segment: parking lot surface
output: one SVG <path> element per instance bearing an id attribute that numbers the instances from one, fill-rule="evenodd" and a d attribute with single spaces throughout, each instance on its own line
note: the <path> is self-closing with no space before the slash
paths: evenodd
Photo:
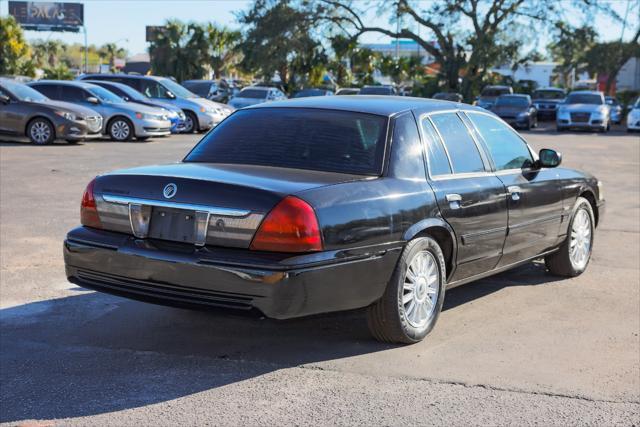
<path id="1" fill-rule="evenodd" d="M 57 420 L 53 424 L 143 425 L 198 424 L 235 425 L 328 424 L 351 425 L 444 424 L 557 424 L 640 425 L 640 137 L 619 131 L 604 134 L 567 132 L 560 134 L 541 128 L 524 134 L 535 149 L 550 147 L 563 152 L 563 166 L 588 170 L 604 181 L 607 213 L 596 234 L 592 262 L 584 275 L 566 280 L 546 274 L 543 263 L 536 263 L 449 291 L 437 327 L 425 341 L 408 347 L 379 344 L 369 336 L 362 310 L 284 321 L 156 306 L 84 290 L 65 281 L 61 247 L 66 231 L 78 224 L 80 196 L 87 182 L 96 175 L 116 168 L 180 161 L 199 136 L 175 136 L 142 143 L 89 142 L 83 145 L 34 146 L 24 143 L 0 142 L 0 422 L 13 425 L 36 421 Z"/>

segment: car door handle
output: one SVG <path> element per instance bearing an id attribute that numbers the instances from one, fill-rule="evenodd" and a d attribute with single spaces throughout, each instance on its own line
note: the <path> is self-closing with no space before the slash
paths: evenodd
<path id="1" fill-rule="evenodd" d="M 449 204 L 450 209 L 459 209 L 461 206 L 462 197 L 458 194 L 447 194 L 445 197 L 447 201 Z"/>
<path id="2" fill-rule="evenodd" d="M 518 186 L 509 186 L 507 189 L 513 201 L 517 201 L 520 200 L 522 189 Z"/>

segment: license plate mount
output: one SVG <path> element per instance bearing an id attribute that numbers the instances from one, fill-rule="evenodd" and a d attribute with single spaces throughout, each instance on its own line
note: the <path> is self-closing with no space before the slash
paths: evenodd
<path id="1" fill-rule="evenodd" d="M 195 229 L 196 213 L 192 210 L 188 210 L 160 207 L 153 207 L 151 217 L 149 228 L 149 238 L 152 238 L 179 242 L 190 243 L 195 243 Z"/>

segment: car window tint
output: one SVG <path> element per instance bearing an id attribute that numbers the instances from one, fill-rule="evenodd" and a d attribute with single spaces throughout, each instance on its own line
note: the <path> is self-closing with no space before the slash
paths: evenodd
<path id="1" fill-rule="evenodd" d="M 72 102 L 84 102 L 87 96 L 86 93 L 83 89 L 77 87 L 64 85 L 62 88 L 62 92 L 61 99 L 65 101 Z"/>
<path id="2" fill-rule="evenodd" d="M 210 93 L 212 84 L 208 82 L 186 82 L 182 85 L 192 92 L 202 97 L 206 97 Z"/>
<path id="3" fill-rule="evenodd" d="M 432 120 L 442 137 L 452 163 L 454 173 L 465 173 L 480 172 L 484 171 L 484 166 L 480 154 L 476 145 L 463 122 L 455 113 L 444 113 L 431 116 Z"/>
<path id="4" fill-rule="evenodd" d="M 148 97 L 153 98 L 167 98 L 166 94 L 166 90 L 163 86 L 156 82 L 151 80 L 141 80 L 140 82 L 141 88 L 141 92 Z"/>
<path id="5" fill-rule="evenodd" d="M 431 176 L 447 175 L 452 173 L 448 157 L 440 139 L 431 122 L 425 118 L 422 122 L 422 128 L 425 136 L 426 150 L 428 161 L 428 165 Z"/>
<path id="6" fill-rule="evenodd" d="M 391 175 L 397 178 L 408 179 L 425 179 L 424 159 L 420 139 L 415 120 L 412 114 L 404 114 L 395 120 L 392 142 L 390 165 L 390 171 Z"/>
<path id="7" fill-rule="evenodd" d="M 201 162 L 260 165 L 370 175 L 378 175 L 381 171 L 386 138 L 387 117 L 341 111 L 331 111 L 277 108 L 261 108 L 237 111 L 222 122 L 202 140 L 186 158 L 186 162 Z"/>
<path id="8" fill-rule="evenodd" d="M 51 99 L 58 100 L 60 99 L 58 92 L 58 87 L 54 85 L 49 85 L 44 84 L 40 85 L 37 85 L 31 86 L 35 89 L 47 97 Z"/>
<path id="9" fill-rule="evenodd" d="M 497 170 L 518 169 L 532 166 L 533 160 L 531 153 L 525 143 L 509 126 L 493 117 L 483 114 L 471 113 L 467 113 L 469 117 L 477 129 L 488 150 Z"/>

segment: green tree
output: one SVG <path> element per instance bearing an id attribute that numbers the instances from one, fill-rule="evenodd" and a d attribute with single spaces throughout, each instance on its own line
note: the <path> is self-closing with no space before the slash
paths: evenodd
<path id="1" fill-rule="evenodd" d="M 21 27 L 13 17 L 0 17 L 0 75 L 20 75 L 35 76 L 35 66 L 30 56 L 31 52 L 29 45 L 26 41 Z"/>
<path id="2" fill-rule="evenodd" d="M 240 61 L 241 55 L 239 44 L 243 35 L 238 31 L 230 30 L 224 27 L 218 27 L 212 24 L 208 24 L 206 28 L 207 38 L 209 44 L 210 54 L 209 62 L 215 77 L 218 78 L 234 69 Z"/>
<path id="3" fill-rule="evenodd" d="M 117 57 L 121 59 L 126 57 L 127 53 L 126 49 L 119 47 L 114 43 L 106 43 L 98 49 L 98 53 L 101 59 L 107 59 L 109 66 L 110 70 L 115 71 L 115 61 Z"/>
<path id="4" fill-rule="evenodd" d="M 585 60 L 589 73 L 603 75 L 607 77 L 605 92 L 608 93 L 611 89 L 616 80 L 618 73 L 625 63 L 632 57 L 640 57 L 640 44 L 638 43 L 640 36 L 640 26 L 632 39 L 628 42 L 619 41 L 599 43 L 594 44 L 585 54 Z"/>
<path id="5" fill-rule="evenodd" d="M 576 0 L 564 2 L 544 2 L 533 0 L 438 0 L 422 3 L 405 0 L 384 1 L 360 3 L 337 0 L 314 0 L 311 4 L 312 13 L 324 22 L 329 22 L 335 30 L 345 31 L 353 37 L 372 32 L 395 38 L 409 39 L 416 42 L 440 64 L 441 77 L 447 90 L 463 93 L 469 100 L 478 89 L 491 67 L 502 63 L 510 57 L 518 58 L 523 42 L 513 35 L 515 30 L 528 25 L 532 33 L 538 32 L 558 19 L 567 7 L 592 10 L 596 8 L 607 9 L 601 3 L 588 0 Z M 372 24 L 364 18 L 367 14 L 363 8 L 371 9 L 377 6 L 378 15 L 386 14 L 397 29 L 393 30 Z"/>
<path id="6" fill-rule="evenodd" d="M 375 84 L 374 74 L 379 65 L 379 63 L 382 55 L 367 48 L 356 48 L 351 56 L 351 68 L 358 84 L 360 85 Z"/>
<path id="7" fill-rule="evenodd" d="M 44 68 L 44 76 L 46 79 L 61 80 L 71 80 L 74 78 L 74 74 L 71 71 L 66 64 L 62 63 L 54 67 Z"/>
<path id="8" fill-rule="evenodd" d="M 179 81 L 204 78 L 208 70 L 209 56 L 209 46 L 205 29 L 200 25 L 194 23 L 186 24 L 176 20 L 168 20 L 163 30 L 158 34 L 156 40 L 151 43 L 149 50 L 151 61 L 152 70 L 155 74 L 172 76 Z"/>
<path id="9" fill-rule="evenodd" d="M 586 61 L 586 54 L 596 41 L 597 33 L 591 26 L 586 25 L 576 28 L 572 27 L 565 23 L 560 22 L 555 25 L 555 29 L 552 41 L 547 47 L 552 59 L 557 62 L 559 62 L 558 71 L 564 84 L 567 85 L 570 81 L 570 75 L 574 72 L 578 73 L 582 71 Z"/>
<path id="10" fill-rule="evenodd" d="M 244 12 L 239 15 L 239 21 L 248 27 L 243 42 L 239 45 L 244 57 L 239 65 L 244 71 L 254 73 L 266 81 L 271 81 L 276 73 L 278 74 L 285 89 L 291 91 L 298 85 L 308 81 L 312 70 L 321 64 L 326 65 L 327 59 L 322 46 L 311 36 L 314 20 L 305 10 L 297 9 L 292 6 L 292 2 L 287 0 L 257 0 L 249 11 Z"/>

